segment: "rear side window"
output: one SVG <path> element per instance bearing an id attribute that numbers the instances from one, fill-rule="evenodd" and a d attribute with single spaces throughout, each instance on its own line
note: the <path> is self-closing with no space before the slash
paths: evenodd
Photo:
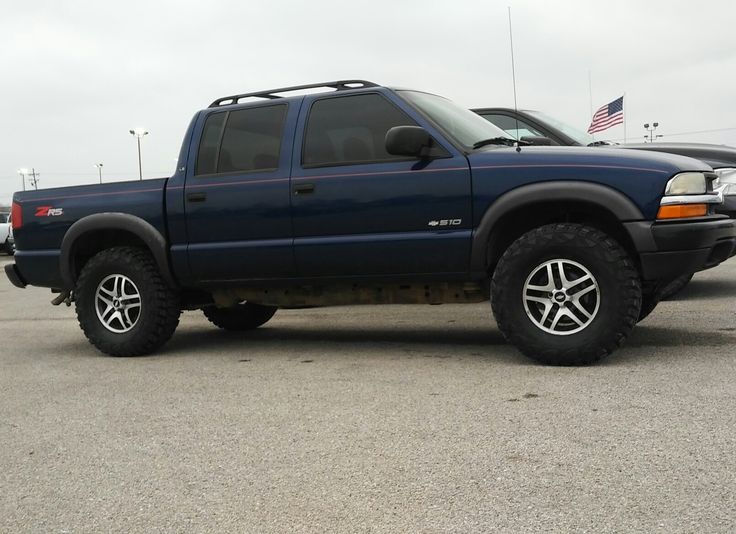
<path id="1" fill-rule="evenodd" d="M 205 174 L 212 174 L 216 172 L 217 154 L 219 144 L 222 134 L 222 130 L 227 114 L 226 112 L 212 114 L 208 117 L 205 124 L 199 148 L 195 172 L 196 175 Z"/>
<path id="2" fill-rule="evenodd" d="M 207 174 L 272 170 L 278 168 L 280 151 L 287 105 L 279 105 L 244 109 L 210 116 L 205 124 L 197 161 L 196 174 Z M 217 117 L 222 114 L 223 118 Z"/>
<path id="3" fill-rule="evenodd" d="M 323 99 L 316 101 L 311 108 L 305 134 L 302 163 L 305 167 L 318 166 L 342 165 L 407 159 L 403 156 L 394 156 L 385 151 L 385 135 L 390 128 L 403 125 L 416 125 L 416 123 L 382 96 L 375 93 L 351 96 Z"/>

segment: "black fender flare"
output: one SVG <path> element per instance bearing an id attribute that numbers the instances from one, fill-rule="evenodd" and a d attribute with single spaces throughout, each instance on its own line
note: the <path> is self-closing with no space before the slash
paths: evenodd
<path id="1" fill-rule="evenodd" d="M 513 211 L 526 206 L 557 201 L 580 202 L 597 205 L 616 216 L 622 222 L 644 220 L 642 212 L 630 199 L 620 192 L 607 186 L 588 182 L 572 181 L 550 181 L 521 186 L 505 193 L 498 198 L 488 207 L 473 234 L 471 253 L 471 272 L 484 272 L 487 268 L 487 251 L 491 234 L 500 219 Z"/>
<path id="2" fill-rule="evenodd" d="M 90 232 L 102 230 L 120 230 L 134 234 L 143 241 L 150 251 L 162 275 L 168 284 L 174 287 L 178 287 L 169 264 L 166 239 L 154 226 L 139 217 L 124 213 L 109 212 L 89 215 L 75 222 L 67 231 L 62 241 L 60 253 L 60 268 L 61 276 L 67 288 L 74 288 L 76 281 L 74 261 L 75 246 L 79 238 Z"/>

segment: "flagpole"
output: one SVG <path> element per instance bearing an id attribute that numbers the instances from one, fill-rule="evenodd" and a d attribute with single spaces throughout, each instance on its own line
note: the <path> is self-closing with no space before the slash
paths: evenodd
<path id="1" fill-rule="evenodd" d="M 626 119 L 626 107 L 627 109 L 626 100 L 626 92 L 624 92 L 622 99 L 623 115 L 624 137 L 624 144 L 626 144 L 627 140 Z"/>
<path id="2" fill-rule="evenodd" d="M 593 107 L 592 86 L 592 79 L 591 70 L 588 71 L 589 84 L 589 88 L 590 110 L 590 114 L 591 120 L 592 122 L 593 114 Z M 595 140 L 595 133 L 591 134 L 594 140 Z"/>

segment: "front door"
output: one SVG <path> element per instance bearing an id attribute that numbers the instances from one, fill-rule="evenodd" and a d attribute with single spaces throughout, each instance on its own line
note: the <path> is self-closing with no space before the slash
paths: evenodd
<path id="1" fill-rule="evenodd" d="M 292 197 L 294 229 L 294 248 L 298 275 L 306 277 L 346 277 L 383 275 L 461 273 L 468 270 L 472 224 L 470 171 L 466 157 L 440 138 L 438 134 L 415 113 L 402 111 L 396 96 L 387 90 L 371 92 L 306 97 L 302 106 L 292 168 Z M 388 154 L 385 149 L 385 135 L 390 128 L 401 125 L 417 125 L 427 128 L 444 150 L 444 157 L 424 160 Z"/>

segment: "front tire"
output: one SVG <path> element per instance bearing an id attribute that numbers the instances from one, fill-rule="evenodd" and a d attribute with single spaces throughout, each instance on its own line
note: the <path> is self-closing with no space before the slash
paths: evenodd
<path id="1" fill-rule="evenodd" d="M 268 306 L 245 302 L 226 308 L 218 308 L 214 306 L 210 306 L 203 308 L 203 312 L 206 317 L 211 323 L 220 328 L 229 331 L 248 331 L 259 327 L 271 319 L 274 315 L 277 309 L 276 307 Z"/>
<path id="2" fill-rule="evenodd" d="M 642 295 L 639 275 L 629 255 L 614 239 L 597 229 L 579 224 L 561 223 L 543 226 L 525 234 L 514 242 L 502 256 L 493 275 L 491 287 L 492 309 L 499 328 L 505 337 L 527 356 L 545 364 L 560 365 L 583 365 L 592 363 L 611 353 L 624 342 L 639 317 Z"/>
<path id="3" fill-rule="evenodd" d="M 98 253 L 85 264 L 80 275 L 74 292 L 78 321 L 85 335 L 92 344 L 101 351 L 112 356 L 138 356 L 153 353 L 170 339 L 178 325 L 181 308 L 178 295 L 163 279 L 154 260 L 146 250 L 130 247 L 115 247 Z"/>

